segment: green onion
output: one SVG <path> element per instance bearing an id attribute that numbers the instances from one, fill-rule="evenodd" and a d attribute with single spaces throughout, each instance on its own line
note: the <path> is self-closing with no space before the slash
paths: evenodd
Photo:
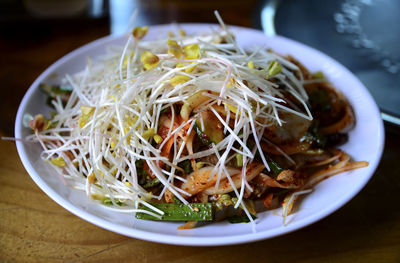
<path id="1" fill-rule="evenodd" d="M 204 145 L 208 146 L 212 143 L 208 136 L 201 130 L 200 126 L 195 123 L 194 128 L 194 129 L 196 133 L 199 137 L 201 141 Z"/>
<path id="2" fill-rule="evenodd" d="M 283 168 L 278 165 L 280 164 L 278 164 L 274 161 L 272 159 L 268 159 L 267 162 L 271 170 L 274 175 L 274 178 L 279 175 L 279 173 L 283 171 Z"/>
<path id="3" fill-rule="evenodd" d="M 158 178 L 153 178 L 155 179 L 147 180 L 142 186 L 143 188 L 147 188 L 156 186 L 160 184 L 160 182 Z"/>
<path id="4" fill-rule="evenodd" d="M 243 165 L 243 155 L 239 153 L 236 153 L 236 159 L 237 165 L 238 167 L 242 167 Z"/>
<path id="5" fill-rule="evenodd" d="M 193 168 L 192 167 L 191 162 L 190 160 L 187 160 L 183 161 L 179 163 L 178 162 L 178 166 L 182 168 L 187 175 L 193 172 Z"/>

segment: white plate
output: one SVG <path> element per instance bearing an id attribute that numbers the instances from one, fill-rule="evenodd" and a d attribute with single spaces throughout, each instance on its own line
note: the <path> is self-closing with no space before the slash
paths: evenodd
<path id="1" fill-rule="evenodd" d="M 231 27 L 240 45 L 250 48 L 262 45 L 269 47 L 280 53 L 293 55 L 312 71 L 322 70 L 327 77 L 338 89 L 342 90 L 353 106 L 357 121 L 356 127 L 349 133 L 349 141 L 341 148 L 358 161 L 364 160 L 370 162 L 368 167 L 340 174 L 322 182 L 315 187 L 314 191 L 303 199 L 300 205 L 299 211 L 289 218 L 289 223 L 286 227 L 282 223 L 281 210 L 260 213 L 256 222 L 256 233 L 252 232 L 251 224 L 230 224 L 226 222 L 215 223 L 190 230 L 176 230 L 180 223 L 137 220 L 131 215 L 112 212 L 87 199 L 84 192 L 65 187 L 55 173 L 42 162 L 38 156 L 41 150 L 40 146 L 16 141 L 18 152 L 27 171 L 40 188 L 51 198 L 66 209 L 85 220 L 106 229 L 124 235 L 150 241 L 172 244 L 201 246 L 206 245 L 222 245 L 244 243 L 269 238 L 287 233 L 301 228 L 317 221 L 337 210 L 351 199 L 363 188 L 375 171 L 383 151 L 384 131 L 378 108 L 368 91 L 352 73 L 331 58 L 307 46 L 282 37 L 267 37 L 260 31 L 237 27 Z M 108 36 L 81 47 L 60 59 L 39 76 L 29 89 L 21 102 L 16 119 L 15 134 L 16 138 L 22 138 L 30 133 L 29 129 L 23 127 L 22 120 L 25 113 L 36 114 L 50 111 L 45 105 L 45 96 L 38 90 L 38 85 L 43 82 L 54 81 L 54 73 L 61 77 L 66 73 L 73 73 L 83 70 L 89 56 L 93 58 L 105 52 L 105 47 L 111 44 L 123 44 L 126 38 L 120 37 Z M 218 26 L 207 24 L 182 24 L 181 27 L 189 34 L 209 31 L 211 27 Z M 151 26 L 147 39 L 165 37 L 170 29 L 170 25 Z"/>

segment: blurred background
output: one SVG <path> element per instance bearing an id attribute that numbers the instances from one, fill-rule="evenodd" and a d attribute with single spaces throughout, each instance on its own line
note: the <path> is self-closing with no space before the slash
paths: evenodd
<path id="1" fill-rule="evenodd" d="M 218 10 L 226 23 L 260 29 L 269 35 L 279 34 L 299 41 L 316 48 L 333 57 L 351 70 L 368 88 L 384 113 L 384 119 L 399 124 L 400 110 L 400 53 L 399 43 L 400 39 L 400 0 L 332 0 L 328 1 L 310 0 L 212 0 L 195 1 L 179 0 L 10 0 L 0 0 L 0 81 L 3 91 L 7 89 L 7 96 L 1 97 L 0 110 L 2 112 L 0 126 L 5 133 L 12 134 L 16 110 L 25 92 L 37 76 L 57 59 L 80 46 L 100 37 L 110 34 L 122 34 L 128 30 L 127 25 L 132 13 L 137 9 L 139 13 L 135 23 L 139 25 L 147 25 L 177 22 L 201 22 L 216 23 L 213 10 Z"/>

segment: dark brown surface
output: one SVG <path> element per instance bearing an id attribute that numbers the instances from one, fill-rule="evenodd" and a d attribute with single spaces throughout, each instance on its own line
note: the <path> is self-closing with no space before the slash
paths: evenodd
<path id="1" fill-rule="evenodd" d="M 0 140 L 0 262 L 194 262 L 282 262 L 400 262 L 400 167 L 400 133 L 398 128 L 387 127 L 385 149 L 381 163 L 372 179 L 359 195 L 338 211 L 317 223 L 290 234 L 268 240 L 243 245 L 207 248 L 200 248 L 173 246 L 147 242 L 118 235 L 90 224 L 66 211 L 43 193 L 30 178 L 20 162 L 14 142 Z M 25 92 L 36 77 L 52 63 L 65 54 L 90 41 L 108 34 L 109 30 L 107 17 L 99 20 L 82 19 L 73 21 L 69 20 L 30 20 L 25 25 L 15 21 L 18 31 L 14 31 L 1 24 L 0 29 L 0 79 L 2 95 L 0 99 L 0 136 L 12 136 L 17 107 Z M 246 5 L 237 0 L 227 1 L 199 1 L 195 3 L 175 0 L 175 1 L 152 1 L 144 7 L 145 14 L 155 23 L 164 23 L 173 21 L 214 22 L 212 10 L 218 8 L 227 23 L 251 27 L 254 1 Z"/>

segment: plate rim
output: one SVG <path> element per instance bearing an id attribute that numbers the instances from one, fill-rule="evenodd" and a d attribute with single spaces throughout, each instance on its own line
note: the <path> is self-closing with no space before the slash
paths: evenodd
<path id="1" fill-rule="evenodd" d="M 251 31 L 257 34 L 263 34 L 265 39 L 272 38 L 276 38 L 280 41 L 284 41 L 315 53 L 332 63 L 347 75 L 352 77 L 357 83 L 360 90 L 367 98 L 369 103 L 377 114 L 379 124 L 377 128 L 378 150 L 375 160 L 371 167 L 370 173 L 364 181 L 344 199 L 334 205 L 315 213 L 310 217 L 288 224 L 284 232 L 279 228 L 252 233 L 250 230 L 248 234 L 240 234 L 227 237 L 197 237 L 164 234 L 145 231 L 120 225 L 94 215 L 76 206 L 52 189 L 38 174 L 30 163 L 24 150 L 24 143 L 20 141 L 16 141 L 17 151 L 22 162 L 29 175 L 44 193 L 58 204 L 70 212 L 88 222 L 107 230 L 126 236 L 148 241 L 167 244 L 191 246 L 212 246 L 239 244 L 258 241 L 286 234 L 315 223 L 320 220 L 332 214 L 352 199 L 363 189 L 375 172 L 382 156 L 385 137 L 383 122 L 380 117 L 378 107 L 367 89 L 354 74 L 341 64 L 332 58 L 318 50 L 294 40 L 280 36 L 265 36 L 261 30 L 229 25 L 229 28 L 247 31 Z M 124 37 L 124 35 L 108 35 L 88 43 L 66 54 L 52 64 L 35 79 L 25 94 L 19 106 L 15 123 L 15 137 L 20 138 L 23 127 L 22 122 L 24 111 L 30 98 L 35 92 L 39 83 L 52 73 L 55 69 L 77 54 L 85 52 L 100 45 L 106 45 L 110 42 L 118 39 Z M 207 23 L 178 23 L 182 28 L 189 27 L 199 27 L 199 30 L 208 27 L 218 26 L 217 24 Z M 160 29 L 171 26 L 171 24 L 162 24 L 160 25 L 153 25 L 149 28 L 156 28 Z"/>

